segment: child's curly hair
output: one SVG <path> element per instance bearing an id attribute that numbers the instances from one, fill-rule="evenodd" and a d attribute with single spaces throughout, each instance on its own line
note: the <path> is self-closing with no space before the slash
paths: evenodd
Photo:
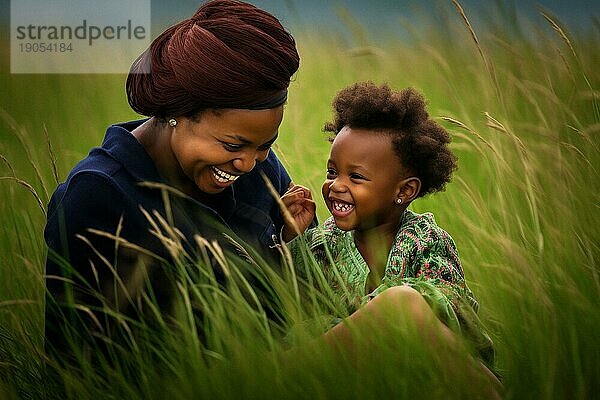
<path id="1" fill-rule="evenodd" d="M 400 91 L 394 91 L 386 84 L 377 87 L 372 81 L 356 83 L 338 92 L 333 101 L 334 120 L 325 124 L 324 131 L 333 133 L 331 141 L 344 126 L 357 129 L 368 129 L 393 135 L 394 150 L 403 164 L 413 174 L 421 180 L 421 190 L 417 197 L 421 197 L 434 192 L 443 191 L 457 165 L 457 158 L 448 147 L 451 140 L 449 133 L 429 117 L 425 107 L 424 97 L 414 88 L 407 88 Z"/>

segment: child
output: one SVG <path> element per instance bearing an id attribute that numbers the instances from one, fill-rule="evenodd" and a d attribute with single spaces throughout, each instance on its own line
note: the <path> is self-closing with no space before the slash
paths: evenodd
<path id="1" fill-rule="evenodd" d="M 474 346 L 483 362 L 491 367 L 494 355 L 490 339 L 480 328 L 476 313 L 478 305 L 466 284 L 455 244 L 449 234 L 437 225 L 432 213 L 418 214 L 407 209 L 413 200 L 444 189 L 456 167 L 456 158 L 447 146 L 451 139 L 445 129 L 429 118 L 422 95 L 412 88 L 394 92 L 386 85 L 377 86 L 369 82 L 362 82 L 341 90 L 333 100 L 334 120 L 325 125 L 325 131 L 333 133 L 332 145 L 322 192 L 326 204 L 332 215 L 321 227 L 310 229 L 288 244 L 296 263 L 302 262 L 299 256 L 299 240 L 305 240 L 334 290 L 348 306 L 351 314 L 364 310 L 367 303 L 377 303 L 374 298 L 392 287 L 411 288 L 415 290 L 394 290 L 402 295 L 412 293 L 411 298 L 429 306 L 438 319 L 455 332 L 460 331 Z M 314 215 L 314 204 L 308 189 L 294 185 L 282 198 L 300 233 L 306 230 Z M 294 236 L 289 222 L 284 229 L 283 238 L 288 240 Z"/>

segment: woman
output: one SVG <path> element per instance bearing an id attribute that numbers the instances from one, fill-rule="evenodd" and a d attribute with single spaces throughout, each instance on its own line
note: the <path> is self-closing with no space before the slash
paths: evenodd
<path id="1" fill-rule="evenodd" d="M 46 346 L 60 352 L 96 341 L 98 337 L 113 339 L 120 325 L 110 322 L 113 311 L 126 316 L 139 316 L 139 298 L 151 291 L 165 316 L 171 311 L 175 294 L 171 279 L 173 256 L 168 240 L 156 232 L 175 228 L 184 250 L 193 254 L 195 234 L 211 239 L 221 239 L 225 230 L 267 253 L 277 244 L 284 225 L 276 203 L 264 182 L 265 176 L 281 195 L 292 181 L 270 147 L 277 139 L 290 79 L 300 64 L 294 40 L 275 17 L 249 4 L 228 0 L 215 0 L 202 5 L 193 16 L 165 30 L 132 65 L 126 84 L 129 103 L 135 111 L 150 118 L 109 126 L 102 144 L 75 166 L 64 183 L 59 185 L 50 201 L 45 236 L 49 249 L 47 264 Z"/>

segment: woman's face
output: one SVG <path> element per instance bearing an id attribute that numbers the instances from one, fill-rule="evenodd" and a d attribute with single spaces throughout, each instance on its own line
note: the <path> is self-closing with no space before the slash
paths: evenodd
<path id="1" fill-rule="evenodd" d="M 360 129 L 345 127 L 335 136 L 327 165 L 327 176 L 322 188 L 324 200 L 338 227 L 344 231 L 355 230 L 361 231 L 389 224 L 398 224 L 402 209 L 395 202 L 400 190 L 404 169 L 393 149 L 391 136 Z"/>
<path id="2" fill-rule="evenodd" d="M 262 110 L 246 110 L 236 109 L 206 110 L 196 120 L 183 117 L 179 117 L 170 139 L 171 150 L 183 173 L 201 191 L 208 194 L 217 194 L 232 185 L 239 176 L 251 171 L 258 162 L 264 161 L 267 157 L 271 146 L 277 138 L 279 127 L 283 117 L 283 105 L 277 108 Z"/>

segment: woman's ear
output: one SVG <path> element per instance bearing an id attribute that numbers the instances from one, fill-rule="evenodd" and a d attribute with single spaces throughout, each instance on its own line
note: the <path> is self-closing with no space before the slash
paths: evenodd
<path id="1" fill-rule="evenodd" d="M 397 198 L 402 200 L 397 204 L 408 204 L 417 197 L 420 192 L 421 188 L 421 182 L 419 178 L 415 177 L 410 177 L 400 182 L 400 185 Z"/>

